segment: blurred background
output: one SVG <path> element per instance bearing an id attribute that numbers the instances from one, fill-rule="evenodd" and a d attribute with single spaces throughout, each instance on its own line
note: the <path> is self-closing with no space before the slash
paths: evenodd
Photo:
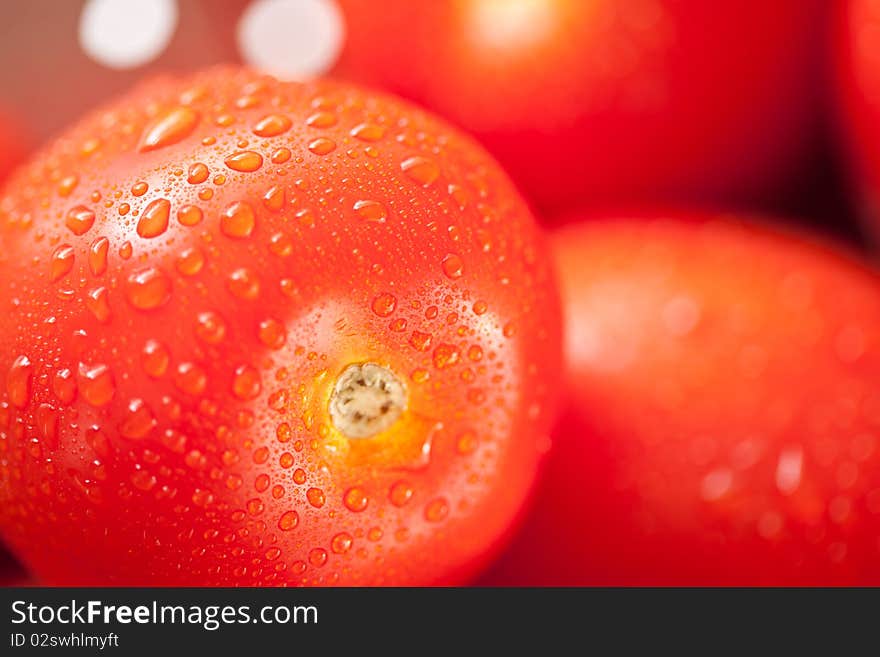
<path id="1" fill-rule="evenodd" d="M 737 138 L 744 149 L 736 156 L 755 169 L 765 160 L 778 170 L 766 173 L 760 182 L 735 180 L 741 172 L 704 170 L 706 189 L 728 178 L 741 189 L 691 193 L 657 188 L 638 190 L 642 200 L 704 205 L 723 201 L 723 206 L 793 216 L 854 242 L 861 238 L 845 193 L 840 158 L 833 145 L 833 108 L 821 90 L 827 87 L 832 1 L 668 0 L 388 0 L 6 0 L 0 34 L 0 110 L 21 148 L 34 148 L 78 117 L 149 75 L 184 72 L 222 63 L 247 63 L 282 77 L 299 78 L 328 74 L 386 88 L 420 102 L 475 133 L 516 173 L 504 136 L 484 118 L 496 111 L 489 92 L 513 113 L 519 104 L 554 121 L 592 120 L 595 134 L 577 146 L 603 153 L 603 167 L 631 169 L 656 156 L 645 133 L 658 127 L 637 128 L 656 120 L 675 137 L 683 121 L 695 135 L 700 122 L 720 133 L 701 112 L 701 105 L 726 106 L 731 114 L 754 102 L 755 93 L 801 108 L 797 116 L 754 111 L 741 119 L 756 124 Z M 606 105 L 621 104 L 618 94 L 667 85 L 665 101 L 631 114 L 634 129 L 613 131 L 614 144 L 599 143 L 599 132 L 612 128 Z M 601 207 L 630 198 L 626 188 L 607 178 L 586 191 Z M 539 85 L 548 109 L 535 98 L 526 103 L 513 92 L 522 88 L 524 79 Z M 559 108 L 562 93 L 569 102 L 591 105 L 580 115 Z M 514 117 L 511 127 L 523 132 L 523 124 Z M 541 138 L 554 140 L 552 126 Z M 619 162 L 609 160 L 619 148 Z M 566 142 L 552 143 L 558 152 Z M 592 91 L 592 99 L 576 89 Z M 795 158 L 780 165 L 775 159 Z"/>

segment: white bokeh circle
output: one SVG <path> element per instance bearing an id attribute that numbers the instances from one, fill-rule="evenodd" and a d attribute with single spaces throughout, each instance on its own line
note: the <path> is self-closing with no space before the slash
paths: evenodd
<path id="1" fill-rule="evenodd" d="M 176 0 L 87 0 L 80 16 L 79 29 L 79 43 L 88 56 L 102 65 L 116 69 L 128 69 L 144 65 L 157 57 L 165 50 L 173 35 L 178 23 L 178 8 Z"/>
<path id="2" fill-rule="evenodd" d="M 240 54 L 248 65 L 284 80 L 303 80 L 322 75 L 333 67 L 343 47 L 345 36 L 345 25 L 342 13 L 335 0 L 255 0 L 245 10 L 237 26 L 237 37 Z"/>

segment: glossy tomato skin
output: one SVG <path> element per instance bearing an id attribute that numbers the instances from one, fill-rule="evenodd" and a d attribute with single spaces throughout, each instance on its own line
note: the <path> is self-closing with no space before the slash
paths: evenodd
<path id="1" fill-rule="evenodd" d="M 729 585 L 880 584 L 880 382 L 880 281 L 877 274 L 829 249 L 789 236 L 772 235 L 729 219 L 691 217 L 686 220 L 595 221 L 561 230 L 554 236 L 566 318 L 570 403 L 555 438 L 549 464 L 528 522 L 510 550 L 485 581 L 496 584 Z"/>
<path id="2" fill-rule="evenodd" d="M 424 104 L 476 135 L 499 159 L 530 199 L 545 207 L 693 201 L 752 203 L 779 187 L 809 147 L 817 112 L 826 4 L 820 0 L 765 2 L 704 2 L 700 0 L 460 0 L 425 3 L 395 0 L 378 4 L 369 0 L 340 0 L 347 24 L 346 44 L 336 73 L 379 85 Z"/>
<path id="3" fill-rule="evenodd" d="M 0 400 L 0 528 L 17 553 L 46 583 L 131 584 L 424 584 L 461 582 L 490 554 L 519 508 L 533 478 L 552 413 L 559 354 L 559 312 L 549 259 L 531 215 L 501 170 L 476 144 L 447 125 L 398 100 L 335 83 L 285 84 L 238 69 L 220 69 L 182 80 L 158 79 L 89 117 L 36 157 L 9 185 L 0 206 L 4 251 L 0 266 L 0 363 L 5 383 Z M 399 418 L 372 438 L 354 437 L 330 410 L 340 375 L 367 362 L 385 369 L 407 401 L 382 406 Z"/>
<path id="4" fill-rule="evenodd" d="M 880 52 L 875 35 L 880 23 L 880 10 L 875 3 L 858 0 L 848 0 L 839 4 L 836 19 L 836 66 L 841 132 L 846 139 L 853 172 L 864 202 L 863 214 L 875 231 L 880 221 L 880 129 L 877 124 L 880 117 Z"/>

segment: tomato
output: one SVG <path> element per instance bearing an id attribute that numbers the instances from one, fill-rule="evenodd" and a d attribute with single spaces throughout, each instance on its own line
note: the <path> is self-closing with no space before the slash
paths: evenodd
<path id="1" fill-rule="evenodd" d="M 425 584 L 461 582 L 495 550 L 531 485 L 554 409 L 560 353 L 558 306 L 549 255 L 530 213 L 501 169 L 473 141 L 437 119 L 392 98 L 334 82 L 283 83 L 239 69 L 217 69 L 186 79 L 159 79 L 97 112 L 62 136 L 14 178 L 0 204 L 3 251 L 0 269 L 0 529 L 15 551 L 44 583 L 189 585 L 324 584 Z"/>
<path id="2" fill-rule="evenodd" d="M 816 116 L 825 3 L 818 0 L 787 0 L 749 3 L 688 0 L 454 0 L 444 2 L 341 0 L 348 36 L 336 74 L 370 82 L 417 100 L 475 134 L 499 159 L 530 197 L 545 207 L 698 200 L 747 203 L 777 190 L 807 150 Z"/>
<path id="3" fill-rule="evenodd" d="M 847 0 L 840 4 L 837 19 L 836 61 L 840 116 L 843 120 L 841 132 L 848 141 L 848 150 L 864 201 L 863 214 L 876 227 L 880 221 L 880 126 L 880 49 L 875 35 L 880 25 L 880 8 L 877 3 L 859 0 Z"/>
<path id="4" fill-rule="evenodd" d="M 486 582 L 512 584 L 714 585 L 765 584 L 880 584 L 880 281 L 876 272 L 827 247 L 790 236 L 771 234 L 731 219 L 692 217 L 677 219 L 597 221 L 558 231 L 554 237 L 566 319 L 569 408 L 557 434 L 536 506 L 520 537 Z"/>

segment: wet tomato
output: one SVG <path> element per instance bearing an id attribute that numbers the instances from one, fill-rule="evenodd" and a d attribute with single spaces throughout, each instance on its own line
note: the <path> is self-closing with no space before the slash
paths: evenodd
<path id="1" fill-rule="evenodd" d="M 845 255 L 791 236 L 773 235 L 735 222 L 694 217 L 691 224 L 674 221 L 599 221 L 560 231 L 555 237 L 566 319 L 570 409 L 558 432 L 535 510 L 511 551 L 488 579 L 495 584 L 880 584 L 880 277 Z"/>
<path id="2" fill-rule="evenodd" d="M 336 83 L 285 84 L 238 69 L 219 69 L 182 80 L 156 80 L 89 117 L 46 149 L 13 179 L 0 205 L 3 252 L 0 261 L 0 528 L 14 550 L 43 582 L 105 584 L 420 584 L 460 582 L 484 560 L 506 530 L 531 484 L 554 406 L 560 322 L 549 260 L 533 219 L 505 175 L 481 148 L 449 126 L 398 100 Z"/>
<path id="3" fill-rule="evenodd" d="M 452 0 L 443 2 L 340 0 L 346 24 L 346 40 L 336 72 L 355 80 L 371 82 L 416 100 L 475 134 L 491 150 L 533 200 L 546 207 L 588 203 L 593 207 L 607 204 L 694 200 L 752 202 L 779 188 L 808 146 L 818 104 L 816 77 L 821 67 L 825 4 L 819 0 L 739 3 L 690 0 Z"/>

